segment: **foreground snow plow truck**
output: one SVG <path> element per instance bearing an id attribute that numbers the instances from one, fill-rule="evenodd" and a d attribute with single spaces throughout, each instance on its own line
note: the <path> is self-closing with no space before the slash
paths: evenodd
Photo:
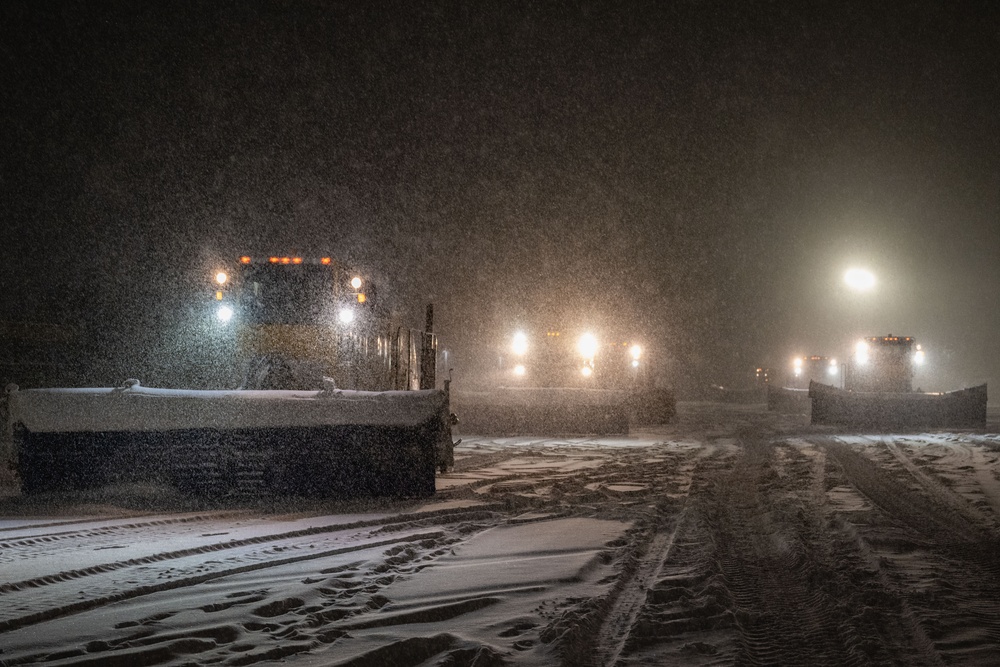
<path id="1" fill-rule="evenodd" d="M 590 330 L 561 328 L 538 331 L 518 330 L 501 346 L 492 377 L 487 380 L 488 388 L 478 391 L 465 391 L 454 394 L 454 401 L 461 416 L 463 432 L 494 435 L 611 434 L 627 433 L 630 425 L 665 423 L 673 418 L 676 412 L 673 391 L 655 387 L 646 350 L 631 339 L 609 336 L 602 338 Z"/>
<path id="2" fill-rule="evenodd" d="M 857 343 L 854 355 L 846 365 L 843 389 L 810 380 L 811 420 L 813 424 L 845 426 L 855 428 L 872 428 L 882 430 L 903 430 L 937 428 L 986 428 L 987 386 L 983 385 L 942 393 L 926 393 L 912 390 L 915 370 L 924 362 L 925 352 L 914 338 L 889 335 L 865 338 Z"/>
<path id="3" fill-rule="evenodd" d="M 231 327 L 232 357 L 245 364 L 244 386 L 238 389 L 206 390 L 145 388 L 136 379 L 114 388 L 70 389 L 8 389 L 6 398 L 16 466 L 23 493 L 86 489 L 117 484 L 160 482 L 203 496 L 220 497 L 271 494 L 340 497 L 381 496 L 408 497 L 433 495 L 436 471 L 453 464 L 448 382 L 443 389 L 435 389 L 436 339 L 432 331 L 433 310 L 429 307 L 424 331 L 405 328 L 378 299 L 368 278 L 328 258 L 269 257 L 258 260 L 244 255 L 232 268 L 216 272 L 211 311 L 218 327 Z"/>

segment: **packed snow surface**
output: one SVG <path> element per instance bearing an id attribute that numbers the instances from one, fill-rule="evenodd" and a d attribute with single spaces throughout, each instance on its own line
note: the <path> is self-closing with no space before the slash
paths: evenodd
<path id="1" fill-rule="evenodd" d="M 805 418 L 767 413 L 761 407 L 681 403 L 678 422 L 612 438 L 491 438 L 463 433 L 453 470 L 439 476 L 437 496 L 429 501 L 324 502 L 260 497 L 207 506 L 160 487 L 107 488 L 95 493 L 23 499 L 9 483 L 0 508 L 0 664 L 101 665 L 476 665 L 939 664 L 994 665 L 1000 649 L 1000 439 L 993 421 L 985 432 L 849 433 L 808 426 Z"/>

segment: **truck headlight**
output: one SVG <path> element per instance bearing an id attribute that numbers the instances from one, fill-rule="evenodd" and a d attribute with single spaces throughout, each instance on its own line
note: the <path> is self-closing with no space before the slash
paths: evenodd
<path id="1" fill-rule="evenodd" d="M 525 355 L 528 349 L 528 337 L 522 332 L 518 332 L 514 334 L 512 345 L 512 350 L 516 356 L 521 356 Z"/>
<path id="2" fill-rule="evenodd" d="M 634 361 L 638 361 L 642 354 L 642 348 L 637 343 L 630 348 L 630 353 Z"/>
<path id="3" fill-rule="evenodd" d="M 216 310 L 216 315 L 219 321 L 223 323 L 228 323 L 232 318 L 234 314 L 233 310 L 230 306 L 226 305 L 222 305 Z"/>
<path id="4" fill-rule="evenodd" d="M 578 341 L 578 352 L 586 359 L 590 359 L 595 356 L 598 346 L 597 339 L 591 333 L 584 333 Z"/>
<path id="5" fill-rule="evenodd" d="M 355 318 L 355 314 L 353 310 L 349 308 L 344 308 L 339 311 L 338 316 L 339 321 L 343 324 L 347 325 L 352 323 Z"/>
<path id="6" fill-rule="evenodd" d="M 855 351 L 855 360 L 857 364 L 862 365 L 868 364 L 869 356 L 869 347 L 866 341 L 859 341 L 856 346 Z"/>
<path id="7" fill-rule="evenodd" d="M 524 376 L 526 373 L 526 368 L 523 364 L 519 364 L 514 367 L 513 371 L 516 376 Z"/>
<path id="8" fill-rule="evenodd" d="M 582 376 L 586 378 L 591 377 L 593 373 L 593 369 L 588 365 L 582 367 L 581 372 Z"/>

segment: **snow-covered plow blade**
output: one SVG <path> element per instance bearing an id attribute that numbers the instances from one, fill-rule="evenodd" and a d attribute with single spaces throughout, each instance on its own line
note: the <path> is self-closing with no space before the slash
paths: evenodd
<path id="1" fill-rule="evenodd" d="M 810 409 L 810 398 L 809 391 L 805 389 L 769 386 L 766 393 L 768 410 L 784 414 L 808 414 Z"/>
<path id="2" fill-rule="evenodd" d="M 844 390 L 810 381 L 809 394 L 811 401 L 811 423 L 818 425 L 834 425 L 885 430 L 942 429 L 986 428 L 987 385 L 983 385 L 944 393 L 903 393 L 857 392 Z"/>
<path id="3" fill-rule="evenodd" d="M 676 399 L 673 391 L 666 388 L 645 388 L 629 391 L 628 397 L 629 419 L 630 425 L 637 426 L 644 426 L 670 423 L 676 416 Z"/>
<path id="4" fill-rule="evenodd" d="M 433 495 L 436 469 L 452 463 L 448 392 L 439 390 L 375 392 L 349 391 L 198 391 L 141 388 L 137 385 L 114 389 L 35 389 L 10 392 L 9 396 L 17 470 L 24 493 L 85 489 L 118 484 L 164 482 L 184 491 L 208 497 L 245 496 L 254 493 L 349 498 L 369 496 L 416 497 Z"/>
<path id="5" fill-rule="evenodd" d="M 501 388 L 488 391 L 452 393 L 452 398 L 459 417 L 461 432 L 483 435 L 547 435 L 570 434 L 624 434 L 628 432 L 630 407 L 629 396 L 626 391 L 570 388 Z"/>

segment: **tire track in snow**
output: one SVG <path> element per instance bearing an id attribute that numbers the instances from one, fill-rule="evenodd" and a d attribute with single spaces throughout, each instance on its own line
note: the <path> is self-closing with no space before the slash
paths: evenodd
<path id="1" fill-rule="evenodd" d="M 647 594 L 658 579 L 672 548 L 685 517 L 683 509 L 673 529 L 669 532 L 657 531 L 647 545 L 634 573 L 620 590 L 597 636 L 598 657 L 597 664 L 611 666 L 617 663 L 631 635 L 637 619 L 646 602 Z"/>
<path id="2" fill-rule="evenodd" d="M 625 651 L 641 613 L 648 604 L 650 594 L 656 582 L 660 579 L 665 565 L 669 558 L 678 535 L 685 523 L 688 506 L 700 465 L 704 460 L 715 457 L 717 449 L 714 445 L 701 451 L 694 460 L 683 466 L 684 480 L 679 486 L 683 494 L 679 510 L 672 518 L 674 522 L 671 531 L 656 530 L 643 548 L 631 575 L 620 584 L 612 595 L 612 602 L 596 634 L 596 664 L 604 666 L 616 665 Z M 667 478 L 672 478 L 667 465 Z"/>
<path id="3" fill-rule="evenodd" d="M 841 467 L 851 484 L 877 507 L 926 536 L 946 543 L 957 541 L 973 544 L 982 538 L 982 529 L 961 513 L 948 506 L 942 507 L 934 503 L 932 498 L 914 491 L 877 466 L 866 456 L 857 452 L 849 445 L 835 438 L 823 439 L 824 446 Z"/>
<path id="4" fill-rule="evenodd" d="M 61 571 L 19 582 L 10 582 L 0 585 L 0 633 L 6 631 L 124 599 L 196 584 L 223 576 L 355 550 L 351 547 L 316 548 L 323 541 L 316 538 L 325 536 L 328 543 L 357 538 L 356 534 L 338 537 L 336 533 L 369 529 L 363 549 L 417 538 L 413 535 L 431 534 L 423 521 L 433 520 L 433 528 L 472 521 L 496 523 L 502 516 L 484 508 L 429 512 L 342 524 L 333 524 L 276 534 L 262 535 L 176 551 L 155 553 L 146 557 L 108 563 L 79 570 Z M 405 536 L 370 541 L 371 537 L 404 530 Z M 282 554 L 299 549 L 308 549 L 311 553 L 290 557 Z M 203 556 L 218 552 L 225 558 L 205 562 Z M 74 581 L 71 592 L 67 587 Z M 80 595 L 85 595 L 87 599 L 79 600 Z"/>
<path id="5" fill-rule="evenodd" d="M 96 608 L 124 600 L 160 592 L 178 589 L 197 585 L 223 577 L 348 553 L 383 547 L 404 542 L 439 539 L 444 537 L 444 532 L 437 531 L 428 533 L 413 533 L 379 541 L 356 543 L 343 547 L 317 551 L 297 556 L 276 559 L 221 569 L 158 584 L 140 585 L 113 594 L 96 597 L 78 602 L 62 605 L 0 621 L 0 633 L 79 612 Z"/>
<path id="6" fill-rule="evenodd" d="M 880 439 L 883 445 L 917 481 L 933 499 L 949 507 L 960 515 L 964 515 L 967 520 L 988 530 L 996 531 L 998 527 L 996 521 L 985 515 L 976 508 L 966 499 L 926 473 L 917 466 L 900 446 L 891 438 L 885 437 Z M 971 452 L 967 452 L 968 456 L 972 456 Z"/>
<path id="7" fill-rule="evenodd" d="M 823 442 L 852 485 L 882 511 L 869 523 L 858 527 L 859 534 L 871 536 L 863 541 L 877 559 L 878 568 L 891 574 L 892 587 L 903 600 L 903 609 L 911 612 L 919 628 L 911 634 L 917 640 L 924 636 L 931 646 L 922 652 L 925 659 L 970 664 L 993 664 L 1000 651 L 1000 620 L 996 613 L 996 602 L 1000 597 L 1000 545 L 994 536 L 949 504 L 937 504 L 941 497 L 928 491 L 921 483 L 917 491 L 895 478 L 900 472 L 892 473 L 877 466 L 866 457 L 834 437 Z"/>
<path id="8" fill-rule="evenodd" d="M 719 479 L 711 503 L 711 518 L 718 545 L 721 570 L 736 607 L 735 616 L 740 635 L 737 663 L 758 665 L 781 664 L 846 665 L 865 663 L 856 648 L 858 638 L 838 600 L 815 583 L 833 575 L 823 555 L 810 540 L 821 524 L 816 503 L 817 483 L 811 480 L 801 489 L 794 488 L 775 467 L 774 445 L 751 437 L 744 441 L 744 456 L 736 462 L 729 475 Z M 821 460 L 808 463 L 814 475 L 821 472 Z"/>

